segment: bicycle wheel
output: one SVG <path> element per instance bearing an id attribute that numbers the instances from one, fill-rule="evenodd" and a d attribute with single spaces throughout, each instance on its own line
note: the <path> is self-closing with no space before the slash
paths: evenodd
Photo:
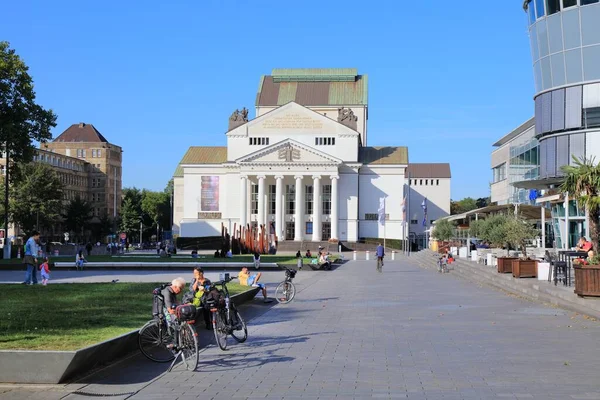
<path id="1" fill-rule="evenodd" d="M 168 329 L 165 323 L 160 331 L 159 326 L 160 322 L 157 320 L 152 320 L 145 324 L 139 331 L 138 342 L 140 350 L 147 358 L 155 362 L 164 363 L 172 361 L 176 355 L 171 350 L 167 348 L 168 340 Z"/>
<path id="2" fill-rule="evenodd" d="M 292 301 L 294 297 L 296 292 L 295 285 L 291 282 L 284 281 L 280 283 L 277 287 L 275 291 L 275 297 L 279 303 L 286 304 Z"/>
<path id="3" fill-rule="evenodd" d="M 228 335 L 226 320 L 225 316 L 223 314 L 223 310 L 219 310 L 215 312 L 214 311 L 212 316 L 213 320 L 213 330 L 216 341 L 221 350 L 226 350 L 227 346 L 227 333 Z"/>
<path id="4" fill-rule="evenodd" d="M 198 350 L 198 337 L 197 333 L 195 329 L 192 325 L 186 323 L 181 325 L 179 335 L 180 333 L 180 344 L 183 357 L 183 361 L 188 371 L 193 371 L 196 369 L 199 357 Z"/>
<path id="5" fill-rule="evenodd" d="M 236 308 L 232 308 L 231 312 L 233 312 L 239 324 L 238 326 L 234 326 L 231 332 L 231 336 L 239 343 L 245 342 L 247 338 L 247 327 L 245 322 Z"/>

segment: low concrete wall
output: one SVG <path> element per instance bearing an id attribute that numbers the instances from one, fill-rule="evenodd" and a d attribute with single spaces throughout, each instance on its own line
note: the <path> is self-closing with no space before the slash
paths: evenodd
<path id="1" fill-rule="evenodd" d="M 76 377 L 83 375 L 101 366 L 106 365 L 139 350 L 138 345 L 138 329 L 121 336 L 81 349 L 73 351 L 47 351 L 25 350 L 0 350 L 0 383 L 54 384 L 67 382 Z M 253 299 L 259 291 L 259 288 L 252 288 L 250 291 L 231 296 L 236 305 L 240 305 Z"/>
<path id="2" fill-rule="evenodd" d="M 254 264 L 251 262 L 172 262 L 152 262 L 148 261 L 131 262 L 128 261 L 124 262 L 86 262 L 83 269 L 93 268 L 102 269 L 176 269 L 200 267 L 205 268 L 228 269 L 240 269 L 243 267 L 254 268 Z M 54 268 L 75 268 L 75 262 L 61 262 L 55 262 Z M 260 263 L 260 269 L 281 269 L 277 263 Z"/>

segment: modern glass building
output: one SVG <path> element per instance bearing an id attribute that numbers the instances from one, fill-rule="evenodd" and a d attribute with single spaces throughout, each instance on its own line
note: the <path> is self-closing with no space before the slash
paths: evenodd
<path id="1" fill-rule="evenodd" d="M 515 183 L 519 187 L 539 189 L 544 195 L 535 202 L 552 208 L 552 223 L 557 247 L 572 247 L 579 236 L 586 235 L 585 213 L 567 196 L 563 196 L 555 189 L 562 181 L 562 167 L 573 163 L 573 156 L 579 158 L 593 158 L 600 162 L 600 0 L 526 0 L 523 5 L 527 15 L 535 84 L 535 137 L 539 142 L 539 178 L 534 181 Z"/>

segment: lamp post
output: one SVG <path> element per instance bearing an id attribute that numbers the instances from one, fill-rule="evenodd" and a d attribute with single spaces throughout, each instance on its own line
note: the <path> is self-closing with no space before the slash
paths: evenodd
<path id="1" fill-rule="evenodd" d="M 140 249 L 142 248 L 142 244 L 143 228 L 143 221 L 141 215 L 140 218 Z"/>

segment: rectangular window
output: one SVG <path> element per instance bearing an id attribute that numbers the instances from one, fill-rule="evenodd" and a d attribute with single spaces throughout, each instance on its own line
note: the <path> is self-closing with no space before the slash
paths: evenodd
<path id="1" fill-rule="evenodd" d="M 439 179 L 437 179 L 436 182 L 436 186 L 439 186 Z"/>
<path id="2" fill-rule="evenodd" d="M 585 128 L 600 127 L 600 107 L 594 107 L 590 108 L 583 109 L 583 125 Z"/>
<path id="3" fill-rule="evenodd" d="M 306 222 L 306 234 L 312 234 L 313 232 L 313 222 Z"/>
<path id="4" fill-rule="evenodd" d="M 306 185 L 305 188 L 305 214 L 309 215 L 313 213 L 313 186 Z"/>
<path id="5" fill-rule="evenodd" d="M 544 0 L 534 0 L 535 2 L 536 10 L 536 14 L 537 18 L 540 18 L 544 16 L 545 14 L 544 4 Z"/>
<path id="6" fill-rule="evenodd" d="M 97 151 L 97 156 L 98 158 L 102 157 L 102 151 L 103 150 L 99 149 Z"/>
<path id="7" fill-rule="evenodd" d="M 92 158 L 96 158 L 96 149 L 92 149 Z"/>
<path id="8" fill-rule="evenodd" d="M 411 225 L 416 225 L 418 224 L 418 220 L 412 220 L 410 221 Z"/>
<path id="9" fill-rule="evenodd" d="M 585 5 L 594 4 L 599 2 L 600 0 L 581 0 L 581 4 L 582 6 Z"/>
<path id="10" fill-rule="evenodd" d="M 528 8 L 530 24 L 531 24 L 535 23 L 536 19 L 534 2 L 532 0 L 529 4 Z"/>
<path id="11" fill-rule="evenodd" d="M 504 163 L 499 166 L 493 168 L 493 183 L 499 182 L 506 179 L 506 163 Z"/>
<path id="12" fill-rule="evenodd" d="M 258 185 L 252 183 L 251 188 L 251 214 L 258 214 Z"/>
<path id="13" fill-rule="evenodd" d="M 285 213 L 288 215 L 293 215 L 295 212 L 295 185 L 286 185 L 285 208 Z"/>
<path id="14" fill-rule="evenodd" d="M 276 200 L 277 196 L 276 189 L 276 185 L 269 185 L 269 214 L 275 214 L 276 212 Z"/>
<path id="15" fill-rule="evenodd" d="M 425 182 L 425 186 L 429 185 L 428 184 L 428 180 L 426 178 Z"/>
<path id="16" fill-rule="evenodd" d="M 560 0 L 547 0 L 546 4 L 548 12 L 548 15 L 551 15 L 556 13 L 560 11 Z"/>
<path id="17" fill-rule="evenodd" d="M 423 186 L 421 185 L 423 185 L 423 181 L 421 178 L 420 181 L 419 185 Z"/>
<path id="18" fill-rule="evenodd" d="M 577 0 L 563 0 L 563 7 L 566 8 L 570 7 L 578 5 L 577 4 Z"/>
<path id="19" fill-rule="evenodd" d="M 331 185 L 323 185 L 322 188 L 322 214 L 326 215 L 330 215 L 331 213 Z"/>

